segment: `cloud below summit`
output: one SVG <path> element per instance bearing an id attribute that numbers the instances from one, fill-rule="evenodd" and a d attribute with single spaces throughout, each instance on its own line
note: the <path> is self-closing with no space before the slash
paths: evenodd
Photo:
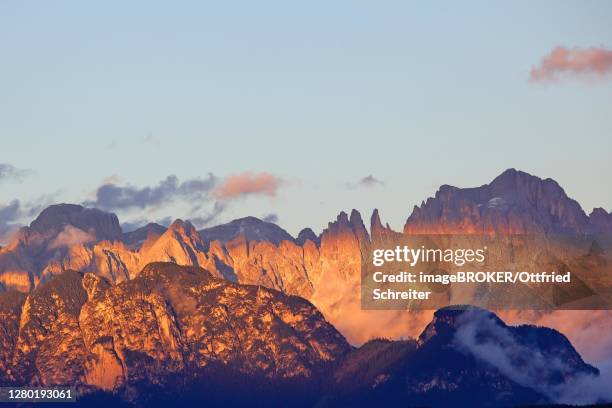
<path id="1" fill-rule="evenodd" d="M 49 249 L 53 249 L 63 247 L 69 247 L 75 245 L 83 244 L 94 241 L 96 238 L 93 233 L 84 231 L 71 225 L 66 225 L 63 229 L 57 236 L 49 245 Z"/>
<path id="2" fill-rule="evenodd" d="M 553 378 L 560 373 L 571 373 L 573 369 L 569 363 L 560 358 L 551 358 L 540 353 L 533 353 L 531 348 L 518 342 L 507 327 L 502 327 L 490 317 L 477 313 L 466 312 L 460 319 L 460 325 L 455 335 L 454 341 L 456 346 L 493 366 L 505 375 L 519 384 L 536 390 L 558 403 L 583 405 L 612 400 L 612 392 L 609 387 L 610 374 L 607 370 L 599 375 L 581 373 L 575 376 L 567 378 L 565 382 L 555 385 L 548 384 L 541 378 Z M 527 360 L 524 356 L 530 356 Z"/>

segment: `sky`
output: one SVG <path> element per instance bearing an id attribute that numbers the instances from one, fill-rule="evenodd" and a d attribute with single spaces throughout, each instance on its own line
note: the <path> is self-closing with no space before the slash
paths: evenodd
<path id="1" fill-rule="evenodd" d="M 343 210 L 359 209 L 367 222 L 374 207 L 394 229 L 401 229 L 410 212 L 444 183 L 464 187 L 483 185 L 510 167 L 555 180 L 589 213 L 594 206 L 612 210 L 612 190 L 610 186 L 612 139 L 612 3 L 607 1 L 473 2 L 267 2 L 156 2 L 2 1 L 0 9 L 0 233 L 30 222 L 41 208 L 56 201 L 80 203 L 116 212 L 128 229 L 147 221 L 167 222 L 173 218 L 191 219 L 202 227 L 249 215 L 275 221 L 294 235 L 305 226 L 319 232 Z"/>

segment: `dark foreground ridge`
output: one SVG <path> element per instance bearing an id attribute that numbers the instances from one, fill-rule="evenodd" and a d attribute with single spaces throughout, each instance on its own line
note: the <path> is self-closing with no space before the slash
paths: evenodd
<path id="1" fill-rule="evenodd" d="M 555 330 L 530 326 L 510 327 L 486 310 L 469 307 L 439 310 L 418 339 L 407 341 L 373 340 L 355 350 L 309 301 L 258 286 L 242 285 L 215 278 L 204 269 L 167 263 L 151 263 L 135 279 L 114 285 L 91 273 L 66 272 L 39 286 L 28 295 L 11 292 L 0 293 L 0 381 L 3 385 L 28 386 L 75 386 L 81 396 L 77 406 L 188 406 L 205 402 L 207 406 L 298 406 L 309 407 L 452 406 L 511 406 L 562 401 L 578 379 L 597 378 L 598 371 L 584 362 L 566 338 Z"/>

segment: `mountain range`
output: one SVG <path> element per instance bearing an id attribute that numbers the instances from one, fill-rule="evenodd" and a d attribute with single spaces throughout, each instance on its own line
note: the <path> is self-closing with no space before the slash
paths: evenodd
<path id="1" fill-rule="evenodd" d="M 294 406 L 344 407 L 349 406 L 432 406 L 454 401 L 458 406 L 499 406 L 574 401 L 575 395 L 569 393 L 579 382 L 597 378 L 599 370 L 585 363 L 562 333 L 550 329 L 531 326 L 508 326 L 490 311 L 469 307 L 440 309 L 417 339 L 394 341 L 377 338 L 356 349 L 305 299 L 254 285 L 241 285 L 217 278 L 202 268 L 165 263 L 150 263 L 134 279 L 114 285 L 95 274 L 65 270 L 27 295 L 9 291 L 0 295 L 0 380 L 3 385 L 53 386 L 70 385 L 90 403 L 101 395 L 139 406 L 165 406 L 170 403 L 204 400 L 215 406 L 286 406 L 288 400 Z"/>
<path id="2" fill-rule="evenodd" d="M 0 250 L 0 295 L 1 333 L 0 382 L 25 385 L 76 384 L 88 393 L 110 392 L 121 400 L 148 406 L 147 394 L 159 402 L 181 390 L 194 397 L 205 390 L 213 398 L 227 399 L 229 384 L 242 386 L 246 392 L 235 396 L 237 405 L 279 389 L 276 401 L 266 396 L 261 405 L 280 403 L 291 393 L 307 406 L 371 406 L 382 399 L 388 404 L 441 405 L 448 400 L 489 406 L 562 402 L 598 402 L 573 396 L 571 386 L 597 377 L 597 369 L 585 364 L 566 338 L 554 330 L 529 326 L 509 327 L 496 316 L 480 308 L 442 309 L 432 315 L 417 315 L 409 322 L 401 311 L 363 311 L 359 302 L 361 265 L 371 243 L 402 235 L 382 223 L 375 209 L 367 229 L 359 211 L 341 212 L 319 236 L 306 227 L 295 238 L 276 225 L 250 216 L 199 231 L 188 221 L 176 220 L 167 227 L 152 223 L 134 231 L 122 232 L 117 215 L 72 204 L 58 204 L 46 208 L 30 225 L 19 230 L 8 245 Z M 509 169 L 488 184 L 474 188 L 443 186 L 408 217 L 402 234 L 525 234 L 585 236 L 612 236 L 612 214 L 597 208 L 588 215 L 552 180 Z M 370 340 L 357 349 L 351 346 L 375 335 L 397 337 L 398 333 L 415 334 L 415 341 Z M 534 361 L 526 361 L 519 353 L 540 356 Z M 550 361 L 560 361 L 548 369 Z"/>
<path id="3" fill-rule="evenodd" d="M 123 234 L 117 217 L 113 214 L 72 204 L 60 204 L 48 207 L 27 227 L 22 228 L 5 248 L 0 249 L 0 283 L 5 287 L 27 292 L 49 277 L 68 269 L 94 272 L 113 282 L 120 282 L 134 277 L 146 264 L 156 261 L 169 261 L 184 265 L 202 266 L 217 276 L 242 283 L 257 284 L 308 298 L 313 297 L 321 277 L 331 272 L 348 280 L 354 274 L 360 251 L 367 243 L 396 233 L 382 223 L 377 209 L 372 215 L 368 233 L 359 211 L 353 210 L 349 216 L 343 212 L 318 236 L 307 227 L 295 238 L 275 224 L 248 217 L 198 231 L 189 221 L 175 220 L 168 228 L 154 223 Z M 404 234 L 478 234 L 496 232 L 507 234 L 597 234 L 612 235 L 612 214 L 599 207 L 587 216 L 576 201 L 568 197 L 560 186 L 551 179 L 542 179 L 510 168 L 488 184 L 474 188 L 460 188 L 444 185 L 430 198 L 420 206 L 416 206 L 404 225 Z"/>

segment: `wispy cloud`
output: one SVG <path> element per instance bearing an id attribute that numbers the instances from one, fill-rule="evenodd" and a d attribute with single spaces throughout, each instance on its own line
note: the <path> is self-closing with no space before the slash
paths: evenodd
<path id="1" fill-rule="evenodd" d="M 385 185 L 383 181 L 375 177 L 375 176 L 371 174 L 362 178 L 356 182 L 350 182 L 346 183 L 346 187 L 350 189 L 358 188 L 362 187 L 367 188 L 382 186 Z"/>
<path id="2" fill-rule="evenodd" d="M 262 219 L 264 222 L 275 223 L 275 224 L 278 223 L 279 218 L 277 214 L 272 213 L 263 217 Z"/>
<path id="3" fill-rule="evenodd" d="M 281 179 L 267 172 L 255 173 L 247 171 L 243 173 L 230 176 L 225 179 L 222 184 L 217 187 L 214 192 L 219 199 L 235 199 L 255 195 L 275 196 L 282 183 Z"/>
<path id="4" fill-rule="evenodd" d="M 123 222 L 121 226 L 123 232 L 131 232 L 145 226 L 150 223 L 155 223 L 165 227 L 167 227 L 171 224 L 173 220 L 171 216 L 167 216 L 162 218 L 153 220 L 146 218 L 138 218 Z"/>
<path id="5" fill-rule="evenodd" d="M 8 237 L 20 226 L 17 223 L 21 215 L 21 205 L 19 200 L 14 200 L 9 203 L 5 205 L 0 205 L 0 242 L 4 242 L 8 241 Z"/>
<path id="6" fill-rule="evenodd" d="M 149 134 L 145 136 L 142 140 L 143 144 L 158 147 L 161 145 L 161 141 L 158 137 L 154 137 L 150 132 Z"/>
<path id="7" fill-rule="evenodd" d="M 576 47 L 570 49 L 563 46 L 558 46 L 552 50 L 549 54 L 544 57 L 538 66 L 532 68 L 530 75 L 530 82 L 546 82 L 556 80 L 562 75 L 593 75 L 597 77 L 601 77 L 612 72 L 612 51 L 601 47 L 582 48 Z"/>
<path id="8" fill-rule="evenodd" d="M 17 180 L 21 180 L 28 172 L 27 170 L 19 169 L 10 164 L 4 163 L 0 163 L 0 181 L 11 179 Z"/>
<path id="9" fill-rule="evenodd" d="M 274 196 L 282 183 L 281 179 L 267 172 L 254 173 L 249 172 L 229 176 L 221 181 L 211 172 L 204 178 L 193 178 L 181 182 L 175 175 L 170 175 L 156 185 L 140 187 L 131 185 L 120 185 L 121 177 L 114 175 L 105 178 L 102 183 L 95 191 L 92 199 L 83 202 L 84 206 L 95 207 L 103 210 L 121 212 L 137 209 L 144 210 L 155 209 L 178 200 L 191 206 L 186 218 L 199 228 L 208 226 L 215 222 L 227 208 L 230 202 L 239 198 L 253 195 Z M 147 224 L 152 220 L 142 217 L 123 223 L 124 230 L 131 230 Z"/>
<path id="10" fill-rule="evenodd" d="M 216 201 L 214 204 L 212 209 L 207 211 L 203 210 L 201 206 L 197 206 L 191 210 L 192 216 L 188 218 L 191 223 L 198 228 L 202 228 L 211 225 L 218 220 L 221 214 L 226 210 L 227 206 L 224 202 Z"/>
<path id="11" fill-rule="evenodd" d="M 177 202 L 190 208 L 184 218 L 189 219 L 198 227 L 208 226 L 217 221 L 233 200 L 252 195 L 274 196 L 282 183 L 282 179 L 265 172 L 256 173 L 247 172 L 230 176 L 221 181 L 211 172 L 205 177 L 188 179 L 181 181 L 176 175 L 170 175 L 156 184 L 148 186 L 137 186 L 123 183 L 121 177 L 115 174 L 103 179 L 101 183 L 92 193 L 90 198 L 82 202 L 84 206 L 98 208 L 105 211 L 125 213 L 135 210 L 147 210 L 155 212 L 162 206 Z M 8 236 L 28 221 L 53 202 L 55 197 L 49 196 L 25 204 L 18 200 L 14 200 L 4 205 L 0 203 L 0 242 L 6 242 Z M 152 220 L 141 216 L 123 223 L 124 230 L 136 229 Z M 2 164 L 0 168 L 0 177 L 17 176 L 21 171 L 12 166 Z M 170 223 L 170 216 L 165 219 L 155 219 L 162 225 Z"/>
<path id="12" fill-rule="evenodd" d="M 24 225 L 23 223 L 31 219 L 40 213 L 43 209 L 54 201 L 55 197 L 54 195 L 48 195 L 29 202 L 23 203 L 17 199 L 13 200 L 6 204 L 0 203 L 0 242 L 8 242 L 14 232 Z"/>
<path id="13" fill-rule="evenodd" d="M 171 175 L 154 186 L 138 187 L 129 185 L 121 186 L 116 183 L 115 179 L 110 179 L 97 188 L 95 195 L 95 199 L 86 201 L 85 200 L 84 205 L 110 211 L 137 209 L 145 209 L 169 203 L 178 199 L 193 200 L 206 198 L 211 191 L 215 184 L 216 180 L 214 174 L 210 174 L 205 178 L 197 178 L 186 180 L 182 182 L 174 175 Z"/>

